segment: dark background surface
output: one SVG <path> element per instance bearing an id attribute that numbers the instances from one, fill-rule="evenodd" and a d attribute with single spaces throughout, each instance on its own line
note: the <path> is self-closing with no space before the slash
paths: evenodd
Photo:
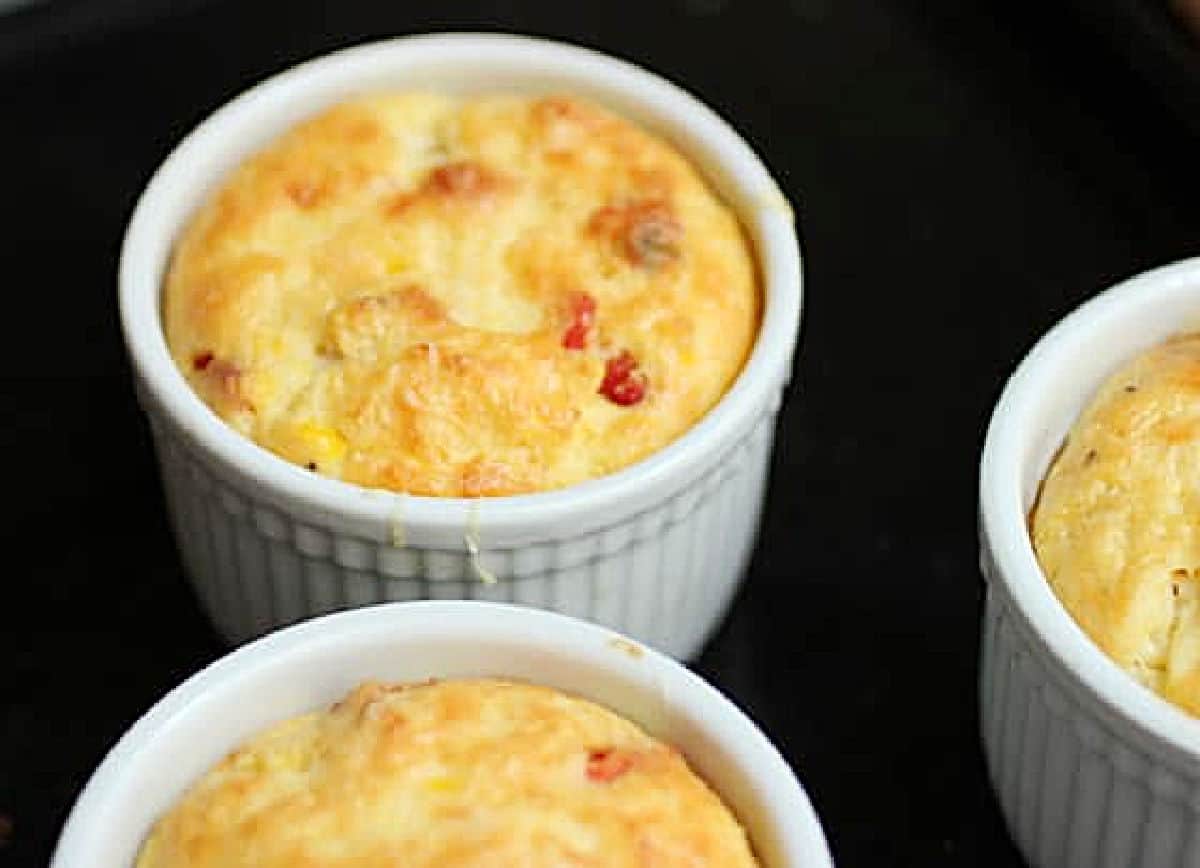
<path id="1" fill-rule="evenodd" d="M 1200 225 L 1195 138 L 1176 97 L 1134 70 L 1139 38 L 1098 5 L 1063 3 L 963 3 L 952 0 L 803 0 L 759 4 L 705 0 L 595 4 L 438 2 L 247 3 L 191 0 L 169 16 L 147 1 L 110 17 L 58 8 L 0 22 L 0 295 L 2 302 L 0 454 L 7 478 L 0 605 L 0 866 L 43 865 L 74 797 L 118 735 L 166 690 L 223 652 L 182 579 L 167 528 L 145 428 L 133 400 L 115 316 L 115 265 L 121 233 L 138 191 L 174 143 L 205 114 L 261 77 L 325 50 L 380 35 L 443 29 L 511 29 L 570 39 L 638 61 L 682 83 L 728 118 L 761 152 L 797 207 L 806 255 L 806 310 L 799 373 L 783 415 L 763 536 L 747 583 L 726 624 L 696 665 L 761 723 L 795 767 L 816 804 L 839 865 L 1020 865 L 989 790 L 977 738 L 975 679 L 981 588 L 975 562 L 976 465 L 988 414 L 1006 375 L 1037 335 L 1082 299 L 1122 276 L 1197 252 Z"/>

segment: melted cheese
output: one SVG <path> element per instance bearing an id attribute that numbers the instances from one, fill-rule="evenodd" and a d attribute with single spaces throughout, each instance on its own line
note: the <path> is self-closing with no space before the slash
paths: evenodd
<path id="1" fill-rule="evenodd" d="M 658 450 L 688 429 L 718 401 L 740 371 L 758 330 L 761 301 L 753 255 L 737 221 L 685 159 L 663 141 L 597 107 L 570 98 L 497 96 L 468 99 L 409 93 L 364 97 L 333 108 L 293 129 L 235 171 L 197 214 L 179 242 L 165 287 L 164 316 L 168 340 L 179 368 L 210 407 L 237 430 L 286 459 L 351 483 L 425 495 L 477 497 L 553 489 L 613 472 Z M 610 362 L 627 351 L 636 362 L 633 387 L 602 389 Z M 595 304 L 581 341 L 567 338 L 580 296 Z"/>
<path id="2" fill-rule="evenodd" d="M 1108 379 L 1074 426 L 1044 482 L 1031 522 L 1036 552 L 1050 585 L 1079 624 L 1108 655 L 1143 683 L 1193 714 L 1200 714 L 1200 418 L 1200 335 L 1189 335 L 1166 342 L 1136 359 Z"/>
<path id="3" fill-rule="evenodd" d="M 688 767 L 680 754 L 604 708 L 545 688 L 491 680 L 404 685 L 363 684 L 333 708 L 279 723 L 244 744 L 198 781 L 155 826 L 138 859 L 137 868 L 395 868 L 466 868 L 470 866 L 642 866 L 646 868 L 737 868 L 756 864 L 743 830 L 722 803 Z"/>

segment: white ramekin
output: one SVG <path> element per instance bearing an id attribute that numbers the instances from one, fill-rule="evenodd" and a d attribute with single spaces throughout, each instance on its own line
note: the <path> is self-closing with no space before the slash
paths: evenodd
<path id="1" fill-rule="evenodd" d="M 257 640 L 214 663 L 168 694 L 131 728 L 106 757 L 77 800 L 60 837 L 51 868 L 129 868 L 152 823 L 174 803 L 187 786 L 242 741 L 272 723 L 330 704 L 365 679 L 402 681 L 478 676 L 504 677 L 545 685 L 593 700 L 642 725 L 654 735 L 678 748 L 744 824 L 764 868 L 827 868 L 833 864 L 819 822 L 804 791 L 786 762 L 753 723 L 718 691 L 671 659 L 595 625 L 539 610 L 495 604 L 453 601 L 386 604 L 322 617 Z"/>
<path id="2" fill-rule="evenodd" d="M 214 113 L 180 144 L 153 177 L 132 216 L 123 247 L 119 274 L 121 318 L 141 404 L 149 418 L 179 549 L 200 600 L 226 638 L 237 643 L 279 625 L 331 610 L 382 601 L 438 598 L 498 600 L 549 608 L 611 626 L 680 658 L 694 656 L 722 616 L 747 565 L 757 531 L 778 408 L 790 376 L 799 327 L 801 291 L 800 255 L 791 211 L 766 169 L 747 144 L 720 118 L 678 87 L 633 65 L 581 48 L 518 36 L 449 34 L 401 38 L 334 53 L 271 78 Z M 160 288 L 176 236 L 200 202 L 226 172 L 302 117 L 357 92 L 388 88 L 478 91 L 570 92 L 596 100 L 668 138 L 696 163 L 739 215 L 756 250 L 765 289 L 764 317 L 757 341 L 743 373 L 720 403 L 684 436 L 649 458 L 616 474 L 553 492 L 476 500 L 403 496 L 358 487 L 311 474 L 256 446 L 227 427 L 196 397 L 171 360 L 160 321 Z"/>
<path id="3" fill-rule="evenodd" d="M 1007 384 L 990 423 L 981 466 L 981 565 L 986 581 L 980 688 L 982 734 L 993 784 L 1014 838 L 1031 864 L 1048 868 L 1110 867 L 1172 868 L 1200 866 L 1200 723 L 1134 681 L 1091 642 L 1058 601 L 1039 570 L 1026 519 L 1042 478 L 1067 431 L 1103 380 L 1125 361 L 1168 336 L 1200 324 L 1200 258 L 1145 273 L 1104 292 L 1069 315 L 1034 347 Z"/>

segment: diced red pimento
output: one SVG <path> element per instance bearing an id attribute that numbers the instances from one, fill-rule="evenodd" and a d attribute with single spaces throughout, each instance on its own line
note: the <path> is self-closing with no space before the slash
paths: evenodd
<path id="1" fill-rule="evenodd" d="M 645 390 L 645 379 L 639 376 L 625 379 L 615 383 L 604 393 L 612 402 L 620 406 L 631 406 L 637 404 L 644 398 Z"/>
<path id="2" fill-rule="evenodd" d="M 627 350 L 622 350 L 618 355 L 607 360 L 604 378 L 598 392 L 619 406 L 630 406 L 638 403 L 644 398 L 647 384 L 645 374 L 637 370 L 638 363 L 635 357 Z"/>
<path id="3" fill-rule="evenodd" d="M 214 358 L 214 353 L 210 351 L 204 351 L 194 355 L 193 360 L 193 366 L 196 371 L 202 371 L 206 370 Z"/>
<path id="4" fill-rule="evenodd" d="M 586 774 L 589 779 L 596 782 L 607 783 L 612 781 L 629 771 L 634 766 L 634 757 L 630 752 L 614 749 L 590 750 L 587 761 Z"/>
<path id="5" fill-rule="evenodd" d="M 563 335 L 562 344 L 564 348 L 575 350 L 581 350 L 586 347 L 589 334 L 595 320 L 596 304 L 594 298 L 586 293 L 575 293 L 570 296 L 569 302 L 571 321 Z"/>

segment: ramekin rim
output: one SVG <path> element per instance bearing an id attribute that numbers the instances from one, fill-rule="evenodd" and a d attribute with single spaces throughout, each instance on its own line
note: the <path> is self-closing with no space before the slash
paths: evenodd
<path id="1" fill-rule="evenodd" d="M 626 60 L 566 42 L 508 33 L 445 32 L 404 36 L 374 41 L 320 55 L 265 79 L 217 108 L 186 135 L 157 169 L 134 208 L 121 249 L 118 283 L 122 328 L 136 376 L 149 395 L 190 438 L 218 463 L 286 502 L 333 513 L 352 522 L 387 527 L 401 504 L 406 525 L 416 530 L 451 531 L 477 520 L 480 508 L 486 510 L 489 536 L 517 533 L 551 519 L 559 522 L 623 507 L 632 497 L 687 477 L 686 469 L 728 445 L 738 428 L 771 405 L 773 389 L 782 388 L 789 379 L 799 335 L 803 296 L 802 258 L 791 209 L 762 160 L 733 127 L 699 99 L 666 78 Z M 157 282 L 141 263 L 139 241 L 149 230 L 158 200 L 173 196 L 167 184 L 193 153 L 210 143 L 225 127 L 242 123 L 261 101 L 280 99 L 289 89 L 308 87 L 343 64 L 365 64 L 375 57 L 401 50 L 477 51 L 486 48 L 536 53 L 555 68 L 606 77 L 659 118 L 679 126 L 686 122 L 704 130 L 724 169 L 755 184 L 746 197 L 758 204 L 754 210 L 737 210 L 745 226 L 752 230 L 765 301 L 754 346 L 736 380 L 715 406 L 681 436 L 645 458 L 614 473 L 555 490 L 489 498 L 449 498 L 414 495 L 364 487 L 313 474 L 264 449 L 223 423 L 195 394 L 169 356 L 158 310 L 159 292 L 139 292 L 145 281 Z M 151 298 L 156 329 L 145 325 Z"/>
<path id="2" fill-rule="evenodd" d="M 1091 640 L 1054 594 L 1039 565 L 1030 535 L 1021 490 L 1021 448 L 1033 427 L 1027 416 L 1044 380 L 1049 379 L 1056 365 L 1065 363 L 1072 343 L 1096 324 L 1118 316 L 1131 306 L 1154 305 L 1154 292 L 1196 285 L 1200 308 L 1200 256 L 1148 270 L 1119 281 L 1075 308 L 1058 322 L 1030 349 L 1007 381 L 989 422 L 980 465 L 979 488 L 983 543 L 996 566 L 994 581 L 1000 582 L 1018 613 L 1036 638 L 1086 692 L 1118 720 L 1151 737 L 1156 744 L 1178 754 L 1188 763 L 1200 763 L 1200 721 L 1137 682 Z"/>
<path id="3" fill-rule="evenodd" d="M 459 600 L 428 600 L 374 604 L 320 616 L 269 633 L 217 658 L 163 695 L 122 734 L 87 780 L 63 826 L 50 865 L 54 868 L 68 868 L 62 860 L 79 848 L 74 836 L 88 833 L 76 831 L 121 782 L 129 761 L 147 741 L 162 736 L 174 719 L 185 714 L 222 682 L 249 674 L 321 642 L 335 644 L 373 635 L 385 635 L 413 622 L 427 627 L 459 618 L 473 626 L 549 649 L 580 649 L 634 640 L 600 625 L 552 611 L 505 603 Z M 646 645 L 634 643 L 641 653 L 633 656 L 614 648 L 610 657 L 613 672 L 653 666 L 653 678 L 679 687 L 666 690 L 673 702 L 695 719 L 716 721 L 711 730 L 721 728 L 720 741 L 748 749 L 754 768 L 740 767 L 744 779 L 770 788 L 773 814 L 790 813 L 798 822 L 794 829 L 777 829 L 787 853 L 799 850 L 821 854 L 821 865 L 833 868 L 833 860 L 820 818 L 796 772 L 758 725 L 730 698 L 682 664 Z"/>

